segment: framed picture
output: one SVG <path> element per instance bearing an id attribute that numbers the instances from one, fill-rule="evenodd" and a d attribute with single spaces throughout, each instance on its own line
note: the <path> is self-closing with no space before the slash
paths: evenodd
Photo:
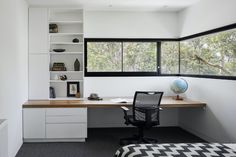
<path id="1" fill-rule="evenodd" d="M 75 97 L 78 92 L 80 91 L 80 87 L 79 82 L 67 82 L 67 96 L 70 97 Z"/>

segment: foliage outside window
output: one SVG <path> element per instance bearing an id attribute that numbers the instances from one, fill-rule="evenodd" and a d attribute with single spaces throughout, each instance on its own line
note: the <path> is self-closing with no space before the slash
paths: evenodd
<path id="1" fill-rule="evenodd" d="M 179 42 L 174 41 L 172 42 L 162 42 L 161 45 L 161 73 L 164 74 L 178 74 L 179 72 Z"/>
<path id="2" fill-rule="evenodd" d="M 122 49 L 121 42 L 91 42 L 87 43 L 88 52 L 87 55 L 88 55 L 87 60 L 87 68 L 88 72 L 121 72 L 122 68 Z"/>
<path id="3" fill-rule="evenodd" d="M 136 72 L 146 72 L 148 71 L 153 72 L 157 71 L 157 43 L 155 42 L 124 42 L 123 45 L 123 71 Z"/>
<path id="4" fill-rule="evenodd" d="M 180 64 L 181 74 L 207 75 L 230 76 L 236 76 L 236 28 L 231 30 L 225 31 L 208 35 L 195 38 L 183 41 L 180 42 L 180 59 L 181 57 Z"/>
<path id="5" fill-rule="evenodd" d="M 87 72 L 123 72 L 156 72 L 157 70 L 157 42 L 141 42 L 143 41 L 137 42 L 118 42 L 114 41 L 108 42 L 97 42 L 91 41 L 93 42 L 87 42 Z"/>

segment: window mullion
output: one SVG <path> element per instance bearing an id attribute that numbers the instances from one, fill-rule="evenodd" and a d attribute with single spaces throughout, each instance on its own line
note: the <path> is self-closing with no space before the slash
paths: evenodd
<path id="1" fill-rule="evenodd" d="M 122 68 L 121 66 L 122 70 L 121 68 L 122 72 L 124 72 L 124 68 L 123 70 L 124 65 L 122 64 L 124 64 L 123 59 L 124 55 L 123 54 L 123 42 L 121 42 L 121 47 L 122 45 L 121 50 L 121 54 L 122 52 L 121 57 L 122 57 L 121 60 L 121 64 Z"/>
<path id="2" fill-rule="evenodd" d="M 161 42 L 157 42 L 157 74 L 158 76 L 161 75 Z"/>

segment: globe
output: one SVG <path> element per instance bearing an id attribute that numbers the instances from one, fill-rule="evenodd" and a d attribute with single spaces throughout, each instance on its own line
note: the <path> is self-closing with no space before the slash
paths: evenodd
<path id="1" fill-rule="evenodd" d="M 176 94 L 177 94 L 177 98 L 175 99 L 179 100 L 181 100 L 183 99 L 179 97 L 179 94 L 186 92 L 186 91 L 188 88 L 188 84 L 186 80 L 182 78 L 177 78 L 179 79 L 175 79 L 172 83 L 170 87 L 172 91 Z"/>

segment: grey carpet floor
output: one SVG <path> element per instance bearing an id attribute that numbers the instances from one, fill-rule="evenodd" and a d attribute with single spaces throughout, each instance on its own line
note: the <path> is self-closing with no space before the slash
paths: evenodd
<path id="1" fill-rule="evenodd" d="M 100 128 L 96 129 L 88 129 L 88 138 L 86 142 L 78 143 L 24 143 L 16 156 L 17 157 L 112 157 L 117 149 L 119 148 L 119 139 L 126 137 L 131 137 L 134 132 L 137 131 L 133 128 Z M 159 143 L 180 143 L 184 142 L 184 143 L 207 142 L 200 138 L 178 127 L 163 127 L 159 128 L 154 128 L 145 132 L 145 135 L 148 137 L 157 138 L 159 141 Z"/>

